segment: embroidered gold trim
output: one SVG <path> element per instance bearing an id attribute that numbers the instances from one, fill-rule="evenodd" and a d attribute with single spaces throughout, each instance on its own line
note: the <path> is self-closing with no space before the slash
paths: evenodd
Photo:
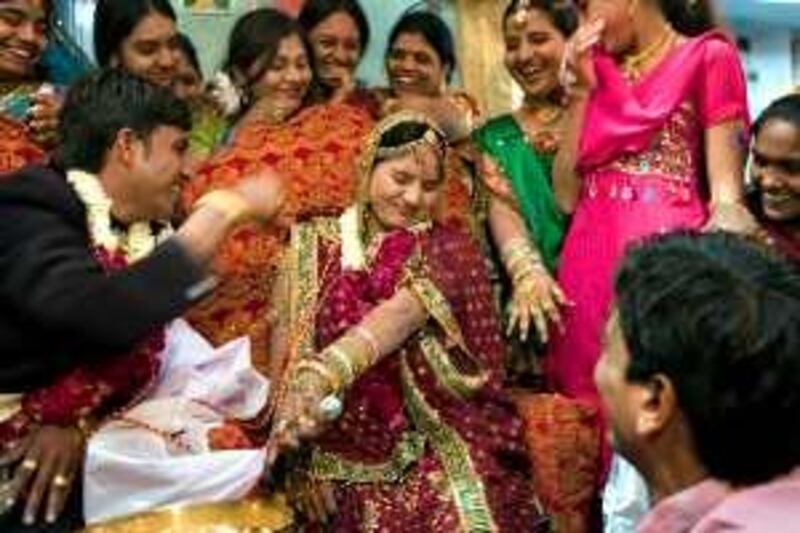
<path id="1" fill-rule="evenodd" d="M 407 432 L 401 438 L 387 461 L 376 464 L 367 464 L 343 459 L 335 454 L 314 449 L 312 455 L 310 469 L 312 477 L 321 480 L 335 480 L 353 483 L 396 483 L 401 481 L 411 466 L 418 462 L 424 453 L 426 440 L 423 435 L 413 432 Z"/>
<path id="2" fill-rule="evenodd" d="M 445 424 L 434 409 L 426 401 L 423 394 L 416 385 L 412 372 L 405 357 L 402 361 L 402 379 L 406 402 L 410 415 L 416 426 L 429 440 L 442 463 L 450 485 L 463 530 L 470 533 L 497 532 L 498 528 L 494 522 L 485 492 L 482 480 L 477 473 L 471 459 L 468 446 L 456 431 Z"/>
<path id="3" fill-rule="evenodd" d="M 449 354 L 438 340 L 432 333 L 427 332 L 422 334 L 419 343 L 422 352 L 426 360 L 435 374 L 439 383 L 455 397 L 468 398 L 472 396 L 486 384 L 489 378 L 488 373 L 484 372 L 474 375 L 468 375 L 458 369 L 451 359 Z"/>
<path id="4" fill-rule="evenodd" d="M 457 320 L 452 313 L 447 301 L 432 281 L 423 276 L 410 274 L 406 278 L 407 285 L 419 299 L 428 312 L 443 329 L 447 336 L 453 340 L 463 352 L 470 356 L 471 353 L 467 346 Z"/>
<path id="5" fill-rule="evenodd" d="M 296 361 L 302 358 L 311 356 L 315 353 L 314 336 L 314 320 L 313 311 L 316 307 L 316 303 L 319 291 L 317 247 L 318 235 L 314 224 L 302 224 L 294 228 L 292 238 L 293 242 L 291 263 L 292 275 L 290 304 L 292 351 L 292 360 Z"/>

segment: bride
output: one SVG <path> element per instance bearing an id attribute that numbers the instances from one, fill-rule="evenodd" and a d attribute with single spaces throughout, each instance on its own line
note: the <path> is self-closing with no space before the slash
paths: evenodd
<path id="1" fill-rule="evenodd" d="M 285 482 L 292 502 L 308 522 L 327 521 L 334 531 L 544 531 L 547 523 L 532 492 L 519 418 L 501 388 L 504 348 L 484 264 L 478 248 L 463 233 L 432 222 L 441 196 L 446 146 L 443 135 L 430 120 L 408 111 L 384 119 L 372 133 L 363 156 L 359 200 L 338 219 L 317 219 L 295 227 L 282 275 L 275 286 L 272 347 L 273 419 L 269 456 L 295 457 Z"/>

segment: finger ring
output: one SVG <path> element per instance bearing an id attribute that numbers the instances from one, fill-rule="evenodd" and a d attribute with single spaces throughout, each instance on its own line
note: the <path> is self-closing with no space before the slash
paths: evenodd
<path id="1" fill-rule="evenodd" d="M 67 477 L 63 475 L 59 474 L 54 476 L 52 480 L 52 487 L 63 488 L 69 486 L 69 481 Z"/>
<path id="2" fill-rule="evenodd" d="M 325 421 L 332 421 L 338 418 L 342 414 L 343 408 L 343 402 L 335 395 L 329 395 L 322 399 L 319 405 L 320 414 Z"/>
<path id="3" fill-rule="evenodd" d="M 302 427 L 314 426 L 315 422 L 313 419 L 306 415 L 300 415 L 298 418 L 298 424 Z"/>
<path id="4" fill-rule="evenodd" d="M 287 419 L 281 419 L 277 424 L 275 428 L 276 433 L 281 433 L 285 432 L 288 427 L 289 423 Z"/>
<path id="5" fill-rule="evenodd" d="M 22 462 L 21 466 L 23 469 L 33 471 L 37 469 L 38 465 L 37 461 L 36 461 L 32 459 L 26 459 Z"/>

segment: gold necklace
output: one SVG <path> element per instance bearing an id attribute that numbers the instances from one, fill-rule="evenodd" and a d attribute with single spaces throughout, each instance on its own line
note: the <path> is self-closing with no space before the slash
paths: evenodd
<path id="1" fill-rule="evenodd" d="M 635 54 L 626 55 L 623 59 L 622 69 L 628 79 L 637 79 L 642 75 L 643 69 L 651 60 L 659 55 L 664 50 L 670 47 L 678 36 L 669 26 L 665 31 L 663 36 L 642 51 Z"/>
<path id="2" fill-rule="evenodd" d="M 553 153 L 557 148 L 560 141 L 560 133 L 556 127 L 563 114 L 564 109 L 556 104 L 545 103 L 534 109 L 530 104 L 523 108 L 519 122 L 526 139 L 527 143 L 541 153 Z M 527 112 L 534 122 L 535 120 L 535 126 L 530 125 L 524 116 Z"/>
<path id="3" fill-rule="evenodd" d="M 526 103 L 522 110 L 523 114 L 527 114 L 535 122 L 537 129 L 551 126 L 560 119 L 564 111 L 562 107 L 548 102 L 534 104 L 532 103 Z"/>

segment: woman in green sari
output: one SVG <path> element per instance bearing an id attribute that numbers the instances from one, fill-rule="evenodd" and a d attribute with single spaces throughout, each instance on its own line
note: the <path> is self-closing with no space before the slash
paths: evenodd
<path id="1" fill-rule="evenodd" d="M 520 110 L 490 120 L 474 134 L 474 140 L 482 152 L 482 171 L 484 184 L 490 193 L 488 220 L 493 239 L 499 249 L 504 266 L 512 285 L 509 326 L 509 332 L 518 326 L 521 340 L 526 341 L 531 323 L 535 326 L 542 344 L 548 341 L 548 322 L 560 325 L 561 319 L 559 308 L 568 302 L 552 277 L 568 220 L 556 204 L 551 184 L 551 167 L 558 145 L 563 107 L 558 73 L 567 38 L 577 26 L 577 13 L 571 5 L 551 0 L 513 0 L 504 13 L 505 64 L 526 95 Z"/>

